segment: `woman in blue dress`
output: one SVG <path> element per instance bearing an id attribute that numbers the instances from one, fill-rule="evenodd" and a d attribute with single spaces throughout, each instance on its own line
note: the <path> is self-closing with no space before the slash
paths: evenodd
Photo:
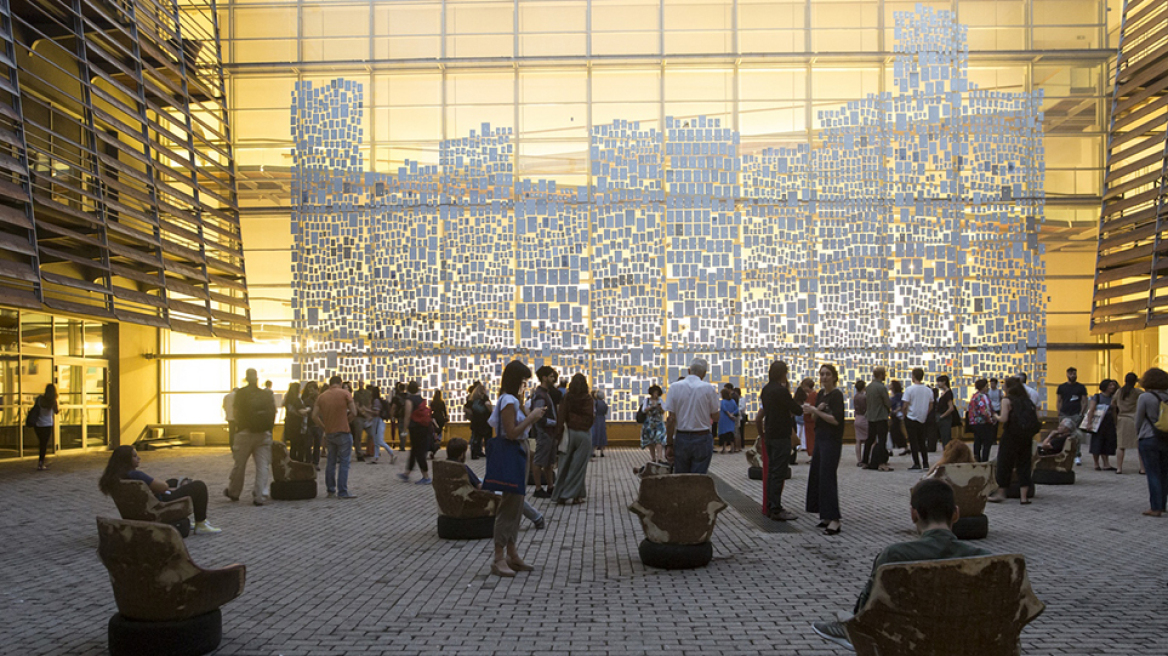
<path id="1" fill-rule="evenodd" d="M 593 451 L 593 458 L 597 455 L 596 451 L 599 450 L 599 456 L 604 458 L 604 450 L 607 445 L 606 418 L 609 409 L 604 397 L 605 396 L 603 390 L 596 388 L 593 392 L 595 413 L 591 436 Z"/>
<path id="2" fill-rule="evenodd" d="M 648 390 L 649 397 L 643 402 L 641 410 L 645 412 L 646 418 L 642 426 L 641 437 L 641 448 L 649 448 L 651 461 L 656 462 L 661 462 L 665 460 L 664 446 L 666 439 L 666 433 L 663 403 L 661 398 L 663 391 L 659 385 L 652 385 Z"/>

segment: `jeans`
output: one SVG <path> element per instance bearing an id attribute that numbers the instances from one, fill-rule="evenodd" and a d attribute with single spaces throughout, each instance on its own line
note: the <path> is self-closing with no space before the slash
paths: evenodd
<path id="1" fill-rule="evenodd" d="M 1168 442 L 1157 437 L 1138 439 L 1138 450 L 1142 464 L 1145 468 L 1150 500 L 1150 510 L 1165 512 L 1168 499 Z"/>
<path id="2" fill-rule="evenodd" d="M 924 435 L 925 428 L 925 424 L 911 419 L 905 418 L 905 426 L 910 450 L 912 455 L 914 468 L 929 467 Z"/>
<path id="3" fill-rule="evenodd" d="M 688 473 L 707 474 L 714 448 L 712 434 L 708 431 L 694 432 L 677 431 L 674 438 L 674 474 L 683 474 Z"/>
<path id="4" fill-rule="evenodd" d="M 810 513 L 817 513 L 822 521 L 835 521 L 840 519 L 838 484 L 837 475 L 842 449 L 842 442 L 834 436 L 816 440 L 816 447 L 812 457 L 806 492 L 806 503 L 805 510 Z"/>
<path id="5" fill-rule="evenodd" d="M 323 439 L 324 437 L 323 428 L 314 425 L 309 427 L 309 432 L 311 435 L 311 461 L 314 465 L 319 466 Z"/>
<path id="6" fill-rule="evenodd" d="M 272 432 L 257 433 L 241 430 L 236 433 L 233 451 L 234 465 L 229 477 L 228 494 L 233 498 L 239 498 L 243 488 L 248 459 L 254 457 L 255 462 L 255 481 L 253 487 L 253 499 L 261 503 L 269 494 L 271 475 L 271 454 Z"/>
<path id="7" fill-rule="evenodd" d="M 411 422 L 409 429 L 410 442 L 411 448 L 407 465 L 407 472 L 412 472 L 416 463 L 424 479 L 428 476 L 428 467 L 427 460 L 430 449 L 430 432 L 429 427 Z"/>
<path id="8" fill-rule="evenodd" d="M 789 465 L 792 454 L 792 440 L 786 436 L 778 439 L 764 440 L 759 454 L 763 464 L 763 512 L 769 516 L 784 510 L 782 503 L 782 495 L 786 479 L 790 477 L 790 469 Z"/>
<path id="9" fill-rule="evenodd" d="M 885 442 L 889 424 L 888 420 L 869 421 L 868 439 L 864 442 L 862 462 L 866 463 L 868 469 L 875 469 L 887 463 L 889 455 L 887 451 Z"/>
<path id="10" fill-rule="evenodd" d="M 204 481 L 192 481 L 165 494 L 165 501 L 171 501 L 186 497 L 191 499 L 194 510 L 194 515 L 196 522 L 204 522 L 207 516 L 208 496 L 207 488 Z M 168 481 L 168 485 L 174 486 L 178 481 Z"/>
<path id="11" fill-rule="evenodd" d="M 326 438 L 328 447 L 326 470 L 326 488 L 329 493 L 336 493 L 342 497 L 350 495 L 347 485 L 352 449 L 352 434 L 345 432 L 329 433 Z M 337 471 L 339 462 L 339 476 Z"/>
<path id="12" fill-rule="evenodd" d="M 989 423 L 984 424 L 976 424 L 972 425 L 974 437 L 973 451 L 976 462 L 988 462 L 991 448 L 995 440 L 996 432 L 996 428 L 995 424 Z"/>
<path id="13" fill-rule="evenodd" d="M 381 452 L 382 448 L 390 455 L 391 459 L 394 457 L 393 451 L 386 443 L 384 439 L 385 423 L 381 418 L 370 418 L 367 429 L 372 437 L 373 447 L 373 452 L 372 456 L 374 460 L 379 459 Z"/>

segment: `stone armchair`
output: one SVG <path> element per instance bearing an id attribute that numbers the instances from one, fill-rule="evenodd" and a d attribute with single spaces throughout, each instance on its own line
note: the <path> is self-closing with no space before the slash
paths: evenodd
<path id="1" fill-rule="evenodd" d="M 494 520 L 501 497 L 489 491 L 477 490 L 471 483 L 464 464 L 456 461 L 436 460 L 431 462 L 433 470 L 432 486 L 438 506 L 438 537 L 445 539 L 480 539 L 493 536 Z"/>
<path id="2" fill-rule="evenodd" d="M 925 477 L 945 480 L 954 489 L 956 500 L 960 513 L 960 518 L 952 529 L 959 539 L 968 540 L 985 538 L 988 533 L 988 519 L 984 513 L 988 496 L 997 490 L 995 475 L 996 463 L 990 462 L 940 465 Z"/>
<path id="3" fill-rule="evenodd" d="M 638 499 L 628 509 L 639 517 L 645 534 L 639 550 L 642 561 L 647 566 L 669 569 L 681 569 L 699 567 L 708 564 L 712 557 L 711 539 L 717 515 L 728 506 L 718 495 L 713 478 L 703 474 L 672 474 L 641 478 Z"/>
<path id="4" fill-rule="evenodd" d="M 144 482 L 136 480 L 121 480 L 111 495 L 122 519 L 160 523 L 174 526 L 182 537 L 187 537 L 190 529 L 190 517 L 194 511 L 192 499 L 186 497 L 166 502 L 160 501 Z"/>
<path id="5" fill-rule="evenodd" d="M 1025 626 L 1044 611 L 1045 605 L 1035 596 L 1027 576 L 1024 556 L 1016 554 L 890 564 L 877 569 L 871 596 L 860 612 L 844 624 L 858 656 L 1017 656 L 1020 652 L 1019 636 Z"/>
<path id="6" fill-rule="evenodd" d="M 282 442 L 273 440 L 271 447 L 271 464 L 273 476 L 273 481 L 271 487 L 271 497 L 276 500 L 298 500 L 311 499 L 317 497 L 316 468 L 311 464 L 294 461 L 290 458 L 287 446 Z"/>
<path id="7" fill-rule="evenodd" d="M 1062 451 L 1054 455 L 1040 457 L 1034 456 L 1032 478 L 1033 482 L 1048 485 L 1069 485 L 1075 483 L 1074 461 L 1079 452 L 1080 444 L 1080 433 L 1077 429 L 1065 442 Z"/>

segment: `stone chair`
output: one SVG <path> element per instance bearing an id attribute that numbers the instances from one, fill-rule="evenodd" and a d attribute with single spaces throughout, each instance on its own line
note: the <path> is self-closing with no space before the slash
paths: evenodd
<path id="1" fill-rule="evenodd" d="M 1078 429 L 1066 440 L 1062 451 L 1052 456 L 1034 457 L 1033 464 L 1032 479 L 1034 483 L 1040 483 L 1046 485 L 1070 485 L 1075 483 L 1074 461 L 1079 451 L 1081 441 Z"/>
<path id="2" fill-rule="evenodd" d="M 439 537 L 443 539 L 483 539 L 493 537 L 495 516 L 500 502 L 500 496 L 492 492 L 476 489 L 471 483 L 464 464 L 447 460 L 435 460 L 430 463 L 433 469 L 432 484 L 439 510 L 437 526 Z"/>
<path id="3" fill-rule="evenodd" d="M 1019 636 L 1025 626 L 1044 611 L 1045 605 L 1036 598 L 1027 576 L 1024 557 L 1018 554 L 887 564 L 877 569 L 871 596 L 860 612 L 844 624 L 857 656 L 1017 656 L 1020 652 Z"/>
<path id="4" fill-rule="evenodd" d="M 760 436 L 750 448 L 743 451 L 749 465 L 748 476 L 749 480 L 763 480 L 763 469 L 762 460 L 760 454 L 761 449 L 766 448 Z"/>
<path id="5" fill-rule="evenodd" d="M 295 461 L 291 459 L 286 445 L 279 441 L 273 441 L 271 447 L 271 467 L 273 475 L 273 480 L 271 486 L 271 497 L 275 500 L 299 500 L 312 499 L 317 496 L 316 469 L 312 464 Z"/>
<path id="6" fill-rule="evenodd" d="M 184 538 L 189 535 L 191 526 L 190 517 L 194 511 L 192 499 L 185 497 L 166 502 L 160 501 L 144 482 L 137 480 L 120 480 L 111 495 L 122 519 L 151 522 L 156 522 L 173 526 Z"/>
<path id="7" fill-rule="evenodd" d="M 118 611 L 109 622 L 109 649 L 112 656 L 147 654 L 167 654 L 171 656 L 194 656 L 207 653 L 218 647 L 222 634 L 220 607 L 239 596 L 244 590 L 245 566 L 238 564 L 215 570 L 203 570 L 192 561 L 178 532 L 169 525 L 152 522 L 100 518 L 96 519 L 99 536 L 98 555 L 108 571 Z"/>
<path id="8" fill-rule="evenodd" d="M 988 533 L 988 519 L 984 513 L 987 499 L 998 487 L 995 480 L 996 463 L 991 462 L 940 465 L 925 477 L 947 481 L 953 488 L 960 513 L 960 517 L 953 527 L 953 531 L 958 538 L 964 540 L 983 539 Z"/>
<path id="9" fill-rule="evenodd" d="M 628 509 L 640 518 L 645 536 L 639 547 L 640 558 L 646 566 L 667 569 L 685 569 L 705 566 L 712 558 L 711 539 L 717 515 L 728 506 L 719 496 L 712 477 L 701 474 L 671 474 L 641 478 L 638 498 Z"/>

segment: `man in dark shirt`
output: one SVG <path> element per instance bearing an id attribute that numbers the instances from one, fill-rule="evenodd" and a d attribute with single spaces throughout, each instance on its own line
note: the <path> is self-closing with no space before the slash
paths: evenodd
<path id="1" fill-rule="evenodd" d="M 797 515 L 783 508 L 781 502 L 785 480 L 790 477 L 790 460 L 792 452 L 791 438 L 793 433 L 795 416 L 802 413 L 801 405 L 794 401 L 789 391 L 788 366 L 784 361 L 775 361 L 770 365 L 767 384 L 760 393 L 761 408 L 756 416 L 756 427 L 763 440 L 764 447 L 761 452 L 764 473 L 763 510 L 772 520 L 787 521 L 797 519 Z"/>
<path id="2" fill-rule="evenodd" d="M 911 517 L 920 535 L 918 540 L 894 544 L 884 549 L 875 559 L 869 579 L 857 601 L 853 613 L 858 614 L 866 604 L 871 594 L 877 569 L 884 564 L 981 556 L 991 555 L 989 551 L 958 540 L 951 530 L 960 515 L 953 490 L 948 483 L 938 479 L 924 479 L 913 487 L 911 499 Z M 851 643 L 843 623 L 836 621 L 813 623 L 813 630 L 821 637 L 851 649 Z"/>
<path id="3" fill-rule="evenodd" d="M 233 501 L 238 500 L 242 491 L 248 459 L 254 458 L 256 479 L 253 488 L 253 503 L 257 506 L 264 505 L 269 494 L 270 478 L 272 430 L 276 413 L 274 397 L 271 391 L 259 387 L 257 370 L 249 368 L 246 372 L 247 385 L 236 392 L 233 409 L 238 429 L 232 450 L 234 462 L 224 494 Z"/>
<path id="4" fill-rule="evenodd" d="M 557 423 L 557 412 L 562 395 L 556 388 L 558 373 L 554 368 L 544 365 L 535 372 L 540 385 L 532 394 L 530 402 L 531 409 L 542 407 L 546 409 L 543 417 L 532 425 L 531 436 L 536 441 L 536 448 L 532 458 L 532 472 L 536 489 L 532 496 L 539 498 L 550 498 L 552 493 L 555 480 L 554 468 L 557 452 L 557 438 L 561 429 Z M 547 487 L 546 491 L 543 486 L 546 481 Z"/>
<path id="5" fill-rule="evenodd" d="M 1084 412 L 1084 400 L 1089 395 L 1085 386 L 1077 381 L 1077 368 L 1069 367 L 1066 372 L 1067 382 L 1059 385 L 1056 392 L 1056 405 L 1058 416 L 1062 418 L 1069 418 L 1078 426 L 1082 420 Z M 1080 453 L 1076 454 L 1075 465 L 1081 464 L 1081 444 Z"/>

